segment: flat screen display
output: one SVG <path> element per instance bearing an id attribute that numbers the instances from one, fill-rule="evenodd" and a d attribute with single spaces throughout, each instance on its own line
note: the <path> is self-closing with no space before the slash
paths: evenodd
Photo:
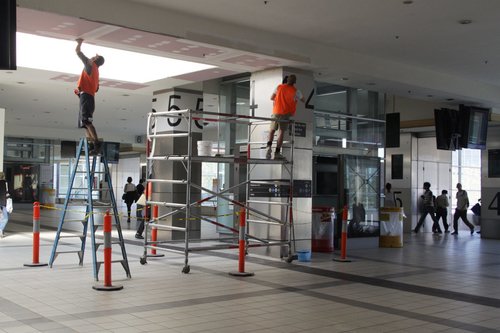
<path id="1" fill-rule="evenodd" d="M 76 145 L 77 145 L 75 141 L 61 141 L 61 158 L 75 158 L 76 156 Z"/>
<path id="2" fill-rule="evenodd" d="M 486 149 L 487 134 L 488 126 L 489 111 L 488 109 L 472 107 L 468 107 L 469 109 L 469 118 L 467 138 L 467 148 L 476 149 Z"/>
<path id="3" fill-rule="evenodd" d="M 103 153 L 106 158 L 108 163 L 111 164 L 117 164 L 119 161 L 120 143 L 118 142 L 104 142 L 103 147 Z"/>
<path id="4" fill-rule="evenodd" d="M 437 149 L 444 150 L 454 150 L 459 148 L 458 145 L 459 145 L 458 138 L 460 138 L 459 130 L 458 111 L 450 109 L 435 109 L 434 112 L 435 127 L 436 139 L 436 145 Z"/>
<path id="5" fill-rule="evenodd" d="M 337 173 L 335 172 L 318 171 L 316 174 L 316 194 L 321 195 L 334 195 L 338 194 L 337 177 Z"/>

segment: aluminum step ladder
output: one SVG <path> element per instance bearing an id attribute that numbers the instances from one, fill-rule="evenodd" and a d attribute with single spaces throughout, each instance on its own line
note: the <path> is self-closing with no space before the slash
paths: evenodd
<path id="1" fill-rule="evenodd" d="M 75 163 L 71 173 L 70 179 L 64 205 L 57 230 L 49 262 L 49 267 L 52 267 L 55 260 L 59 254 L 76 253 L 79 259 L 79 265 L 82 266 L 84 258 L 87 234 L 90 229 L 93 264 L 93 273 L 95 281 L 98 281 L 98 276 L 103 260 L 98 261 L 97 254 L 99 247 L 104 241 L 96 241 L 96 232 L 100 227 L 102 230 L 103 224 L 95 224 L 95 213 L 94 208 L 109 208 L 114 216 L 114 225 L 118 238 L 113 240 L 111 244 L 116 244 L 120 246 L 121 252 L 121 259 L 112 261 L 121 263 L 128 278 L 132 278 L 131 277 L 126 251 L 115 198 L 106 153 L 100 153 L 92 156 L 89 153 L 89 144 L 86 138 L 82 138 L 79 143 L 77 150 Z M 86 190 L 85 206 L 86 206 L 85 214 L 81 219 L 73 220 L 66 219 L 69 203 L 76 197 L 75 190 Z M 94 180 L 98 174 L 103 174 L 109 188 L 104 190 L 109 192 L 110 204 L 94 206 L 93 194 L 102 190 L 95 186 Z M 64 224 L 71 222 L 81 222 L 83 227 L 81 233 L 66 235 L 61 235 Z M 78 238 L 80 243 L 77 249 L 60 251 L 58 249 L 60 239 Z M 78 188 L 74 187 L 75 180 L 77 173 L 85 173 L 87 186 L 84 188 Z M 78 167 L 80 160 L 84 155 L 85 159 L 85 171 L 79 171 Z M 96 171 L 98 157 L 103 165 L 104 171 L 102 172 Z M 106 143 L 103 143 L 103 147 L 106 147 Z M 106 148 L 102 150 L 106 152 Z"/>

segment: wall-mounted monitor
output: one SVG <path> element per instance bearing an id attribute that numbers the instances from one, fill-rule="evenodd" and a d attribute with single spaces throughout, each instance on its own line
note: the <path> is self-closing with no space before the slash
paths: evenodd
<path id="1" fill-rule="evenodd" d="M 0 70 L 17 70 L 16 55 L 16 31 L 17 27 L 16 16 L 16 0 L 1 0 L 0 5 Z"/>
<path id="2" fill-rule="evenodd" d="M 76 156 L 76 152 L 77 148 L 76 147 L 77 143 L 74 141 L 61 141 L 61 158 L 75 158 Z"/>
<path id="3" fill-rule="evenodd" d="M 460 135 L 458 128 L 458 111 L 450 109 L 442 108 L 444 109 L 435 109 L 434 112 L 435 127 L 436 139 L 436 143 L 437 149 L 444 150 L 451 150 L 460 149 L 459 146 L 458 139 Z"/>
<path id="4" fill-rule="evenodd" d="M 119 160 L 120 144 L 119 142 L 104 142 L 103 147 L 103 153 L 106 159 L 109 164 L 118 164 Z"/>
<path id="5" fill-rule="evenodd" d="M 465 148 L 474 149 L 486 149 L 487 131 L 490 110 L 484 108 L 460 105 L 460 110 L 444 109 L 438 109 L 434 110 L 436 138 L 437 149 L 448 150 L 453 150 Z"/>
<path id="6" fill-rule="evenodd" d="M 400 113 L 390 113 L 386 115 L 386 135 L 385 148 L 396 148 L 400 146 Z"/>
<path id="7" fill-rule="evenodd" d="M 462 129 L 463 138 L 462 143 L 463 148 L 478 149 L 486 149 L 487 134 L 488 126 L 488 122 L 490 114 L 490 110 L 488 109 L 477 107 L 460 105 L 459 113 L 467 120 Z"/>

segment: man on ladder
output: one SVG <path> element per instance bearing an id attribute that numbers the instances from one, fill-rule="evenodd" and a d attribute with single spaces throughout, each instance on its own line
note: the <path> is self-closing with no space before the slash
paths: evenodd
<path id="1" fill-rule="evenodd" d="M 85 128 L 87 139 L 91 141 L 94 144 L 89 153 L 92 155 L 98 154 L 100 149 L 100 143 L 95 128 L 92 123 L 93 119 L 93 115 L 95 108 L 95 99 L 94 97 L 99 88 L 99 68 L 104 62 L 104 58 L 97 54 L 93 57 L 89 59 L 81 51 L 82 38 L 78 38 L 77 40 L 76 52 L 78 56 L 82 61 L 84 65 L 84 68 L 78 81 L 78 85 L 74 92 L 80 98 L 79 109 L 79 128 Z"/>

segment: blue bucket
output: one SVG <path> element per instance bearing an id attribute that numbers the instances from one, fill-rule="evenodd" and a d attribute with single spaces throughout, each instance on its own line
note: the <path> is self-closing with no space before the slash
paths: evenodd
<path id="1" fill-rule="evenodd" d="M 311 251 L 307 250 L 299 250 L 298 252 L 297 250 L 298 260 L 300 262 L 310 262 L 311 260 Z"/>

